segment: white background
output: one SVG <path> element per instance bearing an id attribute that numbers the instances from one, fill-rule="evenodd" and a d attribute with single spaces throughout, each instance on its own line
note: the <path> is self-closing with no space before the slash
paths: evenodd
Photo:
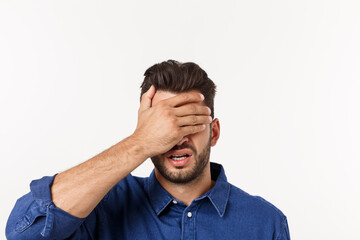
<path id="1" fill-rule="evenodd" d="M 12 1 L 0 0 L 0 115 L 1 197 L 0 214 L 1 240 L 4 236 L 7 218 L 17 198 L 28 192 L 31 180 L 66 170 L 96 155 L 131 134 L 136 126 L 140 89 L 144 71 L 153 64 L 169 59 L 197 62 L 219 87 L 215 102 L 215 116 L 219 118 L 221 126 L 221 136 L 217 145 L 212 150 L 211 160 L 223 164 L 229 181 L 253 195 L 260 195 L 281 209 L 288 218 L 292 239 L 360 239 L 359 147 L 360 143 L 360 95 L 360 18 L 358 1 L 268 1 L 120 1 Z M 147 177 L 153 166 L 148 159 L 134 174 Z"/>

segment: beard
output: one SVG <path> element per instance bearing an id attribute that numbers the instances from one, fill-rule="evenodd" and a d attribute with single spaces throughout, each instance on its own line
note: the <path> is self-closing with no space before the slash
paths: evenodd
<path id="1" fill-rule="evenodd" d="M 174 172 L 165 167 L 164 161 L 167 161 L 165 156 L 158 155 L 150 158 L 152 161 L 155 167 L 164 178 L 169 181 L 173 183 L 180 184 L 185 184 L 194 181 L 197 177 L 201 176 L 206 166 L 209 162 L 211 145 L 211 136 L 205 148 L 198 155 L 196 149 L 192 146 L 185 143 L 180 146 L 176 146 L 170 150 L 178 150 L 182 149 L 187 148 L 191 149 L 193 151 L 193 155 L 192 155 L 195 166 L 188 170 L 184 169 L 181 165 L 181 167 L 176 167 L 177 171 Z"/>

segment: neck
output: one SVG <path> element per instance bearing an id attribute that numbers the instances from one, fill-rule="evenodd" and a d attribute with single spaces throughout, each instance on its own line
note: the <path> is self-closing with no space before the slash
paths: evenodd
<path id="1" fill-rule="evenodd" d="M 208 191 L 215 185 L 215 181 L 211 180 L 210 164 L 209 162 L 206 168 L 205 168 L 203 173 L 195 179 L 189 183 L 181 184 L 171 182 L 166 179 L 155 169 L 155 175 L 157 179 L 163 188 L 176 199 L 182 202 L 187 205 L 190 205 L 193 200 L 199 197 L 204 194 Z"/>

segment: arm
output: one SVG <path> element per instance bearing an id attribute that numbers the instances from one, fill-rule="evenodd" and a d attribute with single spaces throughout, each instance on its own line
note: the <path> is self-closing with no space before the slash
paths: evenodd
<path id="1" fill-rule="evenodd" d="M 140 148 L 132 138 L 128 137 L 115 145 L 89 160 L 83 163 L 57 175 L 51 187 L 51 199 L 55 205 L 70 214 L 79 218 L 86 218 L 101 200 L 110 190 L 114 186 L 133 171 L 137 167 L 147 158 L 139 152 Z"/>
<path id="2" fill-rule="evenodd" d="M 132 135 L 96 156 L 83 163 L 57 175 L 49 185 L 43 183 L 42 188 L 50 187 L 49 196 L 44 196 L 40 199 L 36 199 L 32 188 L 32 195 L 27 195 L 24 202 L 18 201 L 8 221 L 7 232 L 7 237 L 15 239 L 38 239 L 35 232 L 44 227 L 42 235 L 51 238 L 68 236 L 77 230 L 84 219 L 90 216 L 93 210 L 110 189 L 123 179 L 148 158 L 169 151 L 184 136 L 204 130 L 206 124 L 211 122 L 209 108 L 199 104 L 204 98 L 198 93 L 183 93 L 160 102 L 155 106 L 151 106 L 152 100 L 155 94 L 155 88 L 151 87 L 142 97 L 138 115 L 138 123 L 136 129 Z M 32 223 L 20 232 L 15 231 L 16 220 L 27 214 L 28 209 L 44 209 L 48 206 L 47 210 L 41 213 L 46 219 L 41 218 L 36 222 Z M 54 215 L 60 223 L 52 225 L 51 220 Z M 51 228 L 55 225 L 62 229 L 67 229 L 67 232 Z M 64 234 L 60 236 L 50 235 L 57 232 Z M 75 220 L 70 224 L 68 220 Z M 37 226 L 42 224 L 42 227 Z"/>

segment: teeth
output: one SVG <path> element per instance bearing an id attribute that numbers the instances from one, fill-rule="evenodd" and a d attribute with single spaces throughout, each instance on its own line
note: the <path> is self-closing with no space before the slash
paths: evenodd
<path id="1" fill-rule="evenodd" d="M 176 160 L 182 160 L 188 157 L 187 153 L 186 155 L 174 155 L 170 156 L 171 159 Z"/>
<path id="2" fill-rule="evenodd" d="M 186 158 L 186 156 L 182 157 L 172 157 L 173 160 L 182 160 Z"/>

